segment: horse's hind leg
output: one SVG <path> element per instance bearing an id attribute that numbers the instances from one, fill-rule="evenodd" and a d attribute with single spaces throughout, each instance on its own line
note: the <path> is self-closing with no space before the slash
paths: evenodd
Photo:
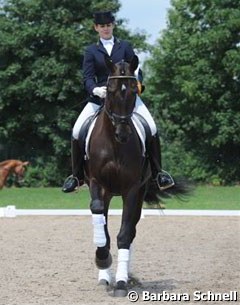
<path id="1" fill-rule="evenodd" d="M 97 247 L 95 259 L 96 266 L 101 270 L 99 273 L 99 283 L 104 281 L 109 284 L 111 280 L 110 275 L 110 271 L 109 269 L 112 263 L 112 258 L 110 252 L 110 239 L 107 226 L 107 220 L 109 204 L 111 196 L 107 196 L 95 180 L 96 179 L 92 179 L 90 183 L 90 189 L 92 200 L 90 206 L 92 214 L 93 232 L 93 237 L 94 243 Z"/>

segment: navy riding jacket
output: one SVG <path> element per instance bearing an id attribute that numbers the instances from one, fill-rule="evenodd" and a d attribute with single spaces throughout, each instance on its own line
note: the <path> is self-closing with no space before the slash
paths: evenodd
<path id="1" fill-rule="evenodd" d="M 87 91 L 92 98 L 91 101 L 96 103 L 101 104 L 100 98 L 93 96 L 93 88 L 98 87 L 105 86 L 106 84 L 109 73 L 110 72 L 106 65 L 104 56 L 108 54 L 106 50 L 100 40 L 98 42 L 87 47 L 85 53 L 83 63 L 83 74 L 84 86 Z M 127 62 L 130 62 L 132 58 L 135 54 L 133 49 L 129 42 L 115 38 L 114 39 L 114 43 L 110 57 L 113 63 L 117 63 L 123 60 Z M 138 80 L 142 82 L 142 72 L 139 68 Z"/>

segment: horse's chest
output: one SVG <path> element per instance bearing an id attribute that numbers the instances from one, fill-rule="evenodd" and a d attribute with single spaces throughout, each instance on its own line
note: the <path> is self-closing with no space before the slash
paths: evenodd
<path id="1" fill-rule="evenodd" d="M 107 180 L 112 182 L 117 180 L 117 181 L 121 180 L 125 183 L 136 179 L 135 175 L 138 175 L 140 168 L 141 170 L 141 165 L 140 158 L 138 161 L 138 157 L 134 157 L 130 156 L 130 154 L 125 153 L 123 154 L 114 154 L 110 157 L 106 158 L 102 164 L 101 171 L 100 170 L 101 177 L 107 177 Z"/>

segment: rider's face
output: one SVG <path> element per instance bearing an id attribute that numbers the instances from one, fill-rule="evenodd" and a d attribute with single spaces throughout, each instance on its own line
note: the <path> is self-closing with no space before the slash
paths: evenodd
<path id="1" fill-rule="evenodd" d="M 100 37 L 100 38 L 105 39 L 107 40 L 112 38 L 113 33 L 114 25 L 113 23 L 108 23 L 110 24 L 95 24 L 94 27 L 95 29 L 98 33 Z"/>

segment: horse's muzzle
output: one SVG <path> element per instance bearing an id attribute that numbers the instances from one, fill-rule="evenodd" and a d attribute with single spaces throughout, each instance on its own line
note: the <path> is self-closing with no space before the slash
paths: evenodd
<path id="1" fill-rule="evenodd" d="M 129 124 L 123 123 L 125 124 L 118 124 L 116 127 L 115 133 L 115 137 L 116 141 L 122 144 L 124 144 L 128 142 L 129 138 L 132 133 L 132 132 L 131 128 Z"/>

